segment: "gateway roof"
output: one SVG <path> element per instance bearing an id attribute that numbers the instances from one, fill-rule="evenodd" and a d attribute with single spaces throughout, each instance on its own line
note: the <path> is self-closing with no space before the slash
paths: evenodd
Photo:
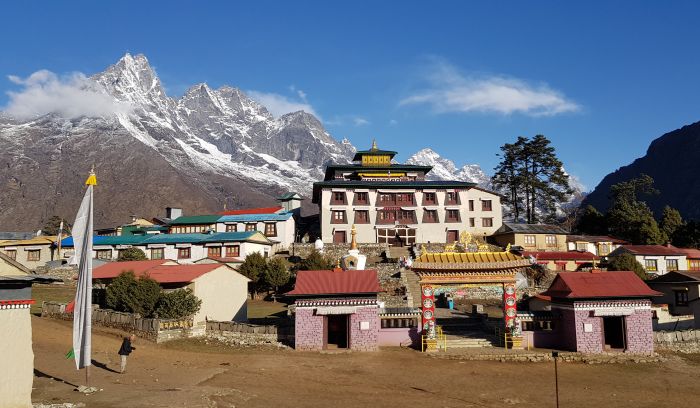
<path id="1" fill-rule="evenodd" d="M 645 298 L 662 295 L 660 293 L 651 289 L 632 271 L 619 271 L 609 272 L 593 271 L 591 272 L 559 272 L 550 287 L 541 295 L 564 299 L 631 298 Z"/>
<path id="2" fill-rule="evenodd" d="M 377 270 L 316 270 L 312 271 L 298 271 L 294 289 L 286 294 L 296 296 L 307 295 L 331 295 L 354 294 L 375 294 L 382 291 L 377 276 Z"/>
<path id="3" fill-rule="evenodd" d="M 528 266 L 532 263 L 530 261 L 522 257 L 511 252 L 477 252 L 455 253 L 425 253 L 418 257 L 412 265 L 412 269 L 419 270 L 482 270 L 505 269 Z"/>

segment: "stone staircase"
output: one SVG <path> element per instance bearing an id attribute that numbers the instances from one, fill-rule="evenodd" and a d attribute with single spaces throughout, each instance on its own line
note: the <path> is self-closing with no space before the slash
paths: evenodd
<path id="1" fill-rule="evenodd" d="M 442 328 L 446 337 L 447 349 L 456 348 L 474 348 L 493 347 L 498 344 L 493 334 L 487 333 L 484 329 L 480 318 L 470 316 L 461 312 L 451 311 L 444 309 L 436 309 L 436 324 Z"/>
<path id="2" fill-rule="evenodd" d="M 397 260 L 402 257 L 405 258 L 413 256 L 412 252 L 410 247 L 402 247 L 394 246 L 389 248 L 386 252 L 386 257 L 393 260 Z"/>
<path id="3" fill-rule="evenodd" d="M 416 273 L 409 269 L 403 269 L 401 272 L 403 282 L 407 290 L 407 302 L 410 307 L 417 308 L 421 308 L 421 288 L 419 282 L 419 278 Z"/>

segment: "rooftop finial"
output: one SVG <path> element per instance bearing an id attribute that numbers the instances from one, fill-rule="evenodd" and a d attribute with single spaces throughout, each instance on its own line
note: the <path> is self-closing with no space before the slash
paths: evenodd
<path id="1" fill-rule="evenodd" d="M 374 151 L 378 150 L 377 143 L 376 144 L 376 139 L 373 139 L 373 141 L 372 145 L 371 150 Z"/>
<path id="2" fill-rule="evenodd" d="M 350 249 L 353 250 L 354 250 L 358 249 L 356 239 L 356 235 L 357 233 L 355 224 L 352 225 L 351 234 L 352 238 L 351 241 L 351 245 Z"/>
<path id="3" fill-rule="evenodd" d="M 93 164 L 88 178 L 85 183 L 87 185 L 93 185 L 93 186 L 97 184 L 96 177 L 95 168 L 94 164 Z"/>

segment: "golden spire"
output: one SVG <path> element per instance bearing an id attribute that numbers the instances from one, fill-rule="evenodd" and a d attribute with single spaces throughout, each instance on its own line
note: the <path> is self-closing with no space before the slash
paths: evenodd
<path id="1" fill-rule="evenodd" d="M 373 141 L 372 145 L 371 150 L 374 151 L 378 150 L 377 143 L 376 144 L 376 139 L 373 139 Z"/>
<path id="2" fill-rule="evenodd" d="M 95 168 L 94 163 L 89 174 L 89 176 L 85 183 L 86 185 L 90 185 L 94 186 L 97 185 L 96 175 L 95 172 Z"/>
<path id="3" fill-rule="evenodd" d="M 351 234 L 352 238 L 351 239 L 351 245 L 350 249 L 352 250 L 356 250 L 358 249 L 356 240 L 356 236 L 357 232 L 356 233 L 356 228 L 355 224 L 352 225 Z"/>

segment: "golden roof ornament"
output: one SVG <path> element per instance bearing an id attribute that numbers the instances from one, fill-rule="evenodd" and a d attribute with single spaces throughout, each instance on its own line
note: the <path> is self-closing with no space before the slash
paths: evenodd
<path id="1" fill-rule="evenodd" d="M 376 151 L 379 150 L 377 146 L 376 139 L 373 139 L 373 141 L 371 149 L 372 151 Z"/>
<path id="2" fill-rule="evenodd" d="M 352 225 L 351 234 L 351 244 L 350 249 L 353 250 L 357 250 L 358 248 L 356 240 L 356 235 L 357 233 L 355 224 Z"/>

